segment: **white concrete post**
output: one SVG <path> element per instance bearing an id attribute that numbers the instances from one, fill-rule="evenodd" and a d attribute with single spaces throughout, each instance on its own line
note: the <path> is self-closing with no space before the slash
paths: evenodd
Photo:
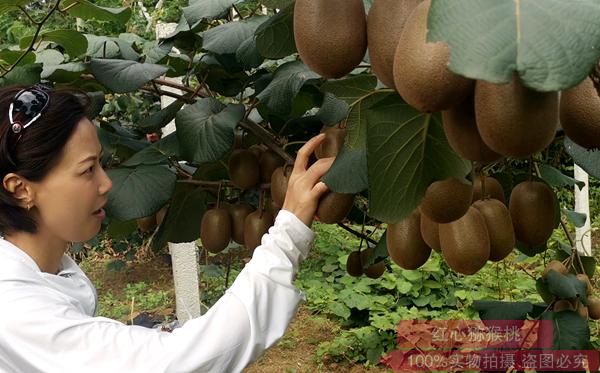
<path id="1" fill-rule="evenodd" d="M 168 245 L 172 260 L 173 271 L 176 301 L 176 313 L 178 321 L 182 325 L 189 320 L 201 315 L 199 282 L 198 277 L 199 272 L 197 247 L 195 242 L 175 244 L 169 242 Z M 175 30 L 177 23 L 172 23 L 166 24 L 162 23 L 158 23 L 156 27 L 156 35 L 157 39 L 167 36 Z M 162 129 L 163 137 L 175 131 L 175 122 L 172 121 Z M 164 108 L 176 99 L 162 95 L 161 100 L 161 107 Z M 181 94 L 181 91 L 164 85 L 161 89 Z M 180 84 L 182 83 L 180 78 L 164 78 Z"/>
<path id="2" fill-rule="evenodd" d="M 580 228 L 576 228 L 576 248 L 581 255 L 590 256 L 592 255 L 591 237 L 591 218 L 589 208 L 589 178 L 587 173 L 576 164 L 574 166 L 574 178 L 585 183 L 585 186 L 580 190 L 576 184 L 574 187 L 575 209 L 576 212 L 584 214 L 587 216 L 586 222 L 584 226 Z"/>

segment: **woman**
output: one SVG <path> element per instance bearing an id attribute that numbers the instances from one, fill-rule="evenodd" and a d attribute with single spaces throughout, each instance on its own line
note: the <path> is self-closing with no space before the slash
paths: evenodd
<path id="1" fill-rule="evenodd" d="M 13 87 L 0 90 L 0 231 L 3 235 L 0 241 L 0 372 L 20 373 L 57 372 L 239 372 L 281 337 L 296 311 L 302 296 L 292 284 L 299 264 L 307 255 L 314 236 L 310 228 L 319 198 L 327 189 L 320 179 L 331 166 L 332 159 L 320 160 L 308 168 L 308 157 L 323 139 L 322 134 L 308 141 L 299 152 L 291 176 L 283 209 L 246 266 L 222 298 L 204 315 L 169 333 L 136 326 L 128 326 L 114 320 L 94 316 L 97 304 L 94 287 L 74 261 L 64 254 L 69 243 L 88 240 L 98 233 L 105 214 L 103 208 L 112 185 L 100 164 L 101 150 L 95 127 L 86 116 L 85 108 L 72 93 L 49 90 L 37 85 L 23 90 Z"/>

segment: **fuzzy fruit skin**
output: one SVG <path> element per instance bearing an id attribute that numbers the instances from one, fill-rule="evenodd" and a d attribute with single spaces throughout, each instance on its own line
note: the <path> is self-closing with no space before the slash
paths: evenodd
<path id="1" fill-rule="evenodd" d="M 466 214 L 457 220 L 447 224 L 440 224 L 439 229 L 442 254 L 450 268 L 457 272 L 467 275 L 473 274 L 480 270 L 486 263 L 489 257 L 490 251 L 490 242 L 484 218 L 476 208 L 470 207 Z"/>
<path id="2" fill-rule="evenodd" d="M 587 300 L 588 300 L 588 310 L 589 316 L 590 318 L 595 320 L 600 319 L 600 299 L 595 296 L 589 296 Z"/>
<path id="3" fill-rule="evenodd" d="M 564 264 L 557 260 L 553 260 L 548 263 L 543 272 L 542 277 L 545 278 L 549 272 L 550 270 L 554 270 L 559 273 L 563 275 L 565 275 L 568 273 L 568 269 L 566 268 Z"/>
<path id="4" fill-rule="evenodd" d="M 600 99 L 591 79 L 588 77 L 578 85 L 562 92 L 560 99 L 560 123 L 566 134 L 571 140 L 581 146 L 590 149 L 600 148 Z"/>
<path id="5" fill-rule="evenodd" d="M 426 215 L 421 213 L 420 216 L 420 229 L 421 235 L 426 244 L 434 250 L 441 253 L 440 239 L 439 238 L 439 223 L 437 223 L 428 218 Z"/>
<path id="6" fill-rule="evenodd" d="M 244 149 L 238 149 L 233 152 L 229 159 L 228 168 L 230 179 L 233 184 L 242 189 L 247 189 L 252 187 L 259 183 L 260 179 L 260 169 L 259 162 L 254 152 Z"/>
<path id="7" fill-rule="evenodd" d="M 500 85 L 478 80 L 475 89 L 475 108 L 476 120 L 480 135 L 489 148 L 502 155 L 517 158 L 525 158 L 546 148 L 554 138 L 558 123 L 558 92 L 548 92 L 544 93 L 531 90 L 523 86 L 517 77 L 513 77 L 512 83 Z"/>
<path id="8" fill-rule="evenodd" d="M 273 203 L 280 208 L 282 207 L 284 202 L 289 180 L 289 170 L 284 166 L 276 168 L 271 177 L 271 198 Z"/>
<path id="9" fill-rule="evenodd" d="M 230 206 L 228 209 L 231 218 L 232 230 L 232 239 L 237 243 L 243 245 L 244 243 L 244 231 L 245 219 L 253 210 L 251 206 L 244 202 L 240 202 Z"/>
<path id="10" fill-rule="evenodd" d="M 404 25 L 410 14 L 414 9 L 422 0 L 374 0 L 368 14 L 367 21 L 368 50 L 371 66 L 373 72 L 383 84 L 390 88 L 395 89 L 394 77 L 393 74 L 394 60 L 397 44 L 403 29 Z"/>
<path id="11" fill-rule="evenodd" d="M 421 235 L 421 215 L 418 210 L 414 210 L 408 217 L 398 223 L 388 225 L 386 237 L 387 250 L 391 259 L 399 266 L 404 269 L 413 270 L 422 266 L 429 258 L 432 250 L 423 239 Z"/>
<path id="12" fill-rule="evenodd" d="M 382 261 L 375 263 L 365 269 L 364 274 L 368 277 L 374 279 L 376 279 L 382 276 L 385 271 L 386 267 L 385 265 L 385 261 Z"/>
<path id="13" fill-rule="evenodd" d="M 205 212 L 201 221 L 201 232 L 200 236 L 202 244 L 210 253 L 219 253 L 227 247 L 231 239 L 231 219 L 228 210 L 224 208 L 215 208 Z"/>
<path id="14" fill-rule="evenodd" d="M 443 111 L 442 115 L 443 121 L 443 129 L 449 144 L 456 153 L 465 159 L 486 164 L 496 162 L 503 157 L 489 148 L 482 139 L 479 133 L 475 119 L 474 103 L 474 99 L 471 94 L 464 102 L 450 109 Z"/>
<path id="15" fill-rule="evenodd" d="M 342 146 L 347 132 L 345 128 L 341 128 L 337 126 L 323 128 L 321 132 L 325 134 L 325 138 L 321 144 L 315 149 L 314 154 L 317 159 L 332 157 L 336 157 L 340 150 Z"/>
<path id="16" fill-rule="evenodd" d="M 556 301 L 553 307 L 553 311 L 556 312 L 560 312 L 566 310 L 570 310 L 575 311 L 575 307 L 573 305 L 569 300 L 565 299 L 561 299 Z"/>
<path id="17" fill-rule="evenodd" d="M 296 0 L 294 14 L 294 36 L 298 52 L 302 60 L 309 68 L 325 78 L 340 78 L 346 75 L 359 65 L 365 55 L 367 44 L 366 17 L 363 0 Z"/>
<path id="18" fill-rule="evenodd" d="M 495 199 L 477 200 L 472 206 L 478 209 L 484 218 L 486 223 L 486 227 L 490 238 L 490 253 L 489 260 L 494 261 L 500 261 L 510 254 L 515 246 L 516 241 L 511 217 L 507 207 L 501 202 Z"/>
<path id="19" fill-rule="evenodd" d="M 347 273 L 351 276 L 356 277 L 360 277 L 363 273 L 361 257 L 360 253 L 358 251 L 354 251 L 349 254 L 346 265 L 347 267 Z"/>
<path id="20" fill-rule="evenodd" d="M 274 220 L 272 215 L 267 211 L 257 210 L 249 214 L 248 214 L 244 222 L 244 240 L 246 248 L 252 252 L 260 245 L 263 236 L 273 224 Z"/>
<path id="21" fill-rule="evenodd" d="M 466 213 L 471 203 L 473 191 L 472 183 L 454 178 L 449 178 L 444 180 L 434 182 L 428 187 L 426 191 L 420 207 L 420 211 L 433 221 L 442 224 L 448 223 L 458 219 Z"/>
<path id="22" fill-rule="evenodd" d="M 482 184 L 480 176 L 476 176 L 473 182 L 473 202 L 482 199 L 486 197 L 492 198 L 500 201 L 506 205 L 506 202 L 502 185 L 495 178 L 488 176 L 485 177 L 485 196 L 482 195 Z"/>
<path id="23" fill-rule="evenodd" d="M 337 193 L 333 192 L 327 192 L 321 199 L 317 208 L 316 214 L 319 218 L 320 223 L 333 224 L 341 222 L 351 210 L 354 203 L 354 194 Z"/>
<path id="24" fill-rule="evenodd" d="M 276 168 L 284 165 L 285 161 L 276 153 L 272 149 L 268 149 L 261 153 L 259 160 L 260 172 L 261 178 L 261 182 L 266 183 L 270 183 L 271 179 L 273 173 Z"/>
<path id="25" fill-rule="evenodd" d="M 426 42 L 428 12 L 431 4 L 431 0 L 425 0 L 414 9 L 407 20 L 398 42 L 394 57 L 394 83 L 398 92 L 406 102 L 418 110 L 424 112 L 435 112 L 448 109 L 464 101 L 473 90 L 474 81 L 453 73 L 447 67 L 449 60 L 449 49 L 447 45 L 441 42 L 431 43 Z"/>
<path id="26" fill-rule="evenodd" d="M 534 246 L 545 243 L 551 235 L 556 225 L 556 213 L 555 209 L 556 197 L 552 189 L 543 182 L 535 181 L 525 181 L 514 187 L 511 193 L 509 204 L 509 208 L 515 232 L 516 238 L 520 241 L 529 245 Z"/>

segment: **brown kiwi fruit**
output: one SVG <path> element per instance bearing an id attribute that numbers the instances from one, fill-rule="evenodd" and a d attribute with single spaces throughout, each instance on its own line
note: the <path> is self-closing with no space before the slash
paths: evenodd
<path id="1" fill-rule="evenodd" d="M 367 23 L 368 51 L 373 72 L 383 84 L 390 88 L 395 88 L 393 70 L 396 47 L 405 23 L 411 13 L 414 9 L 422 0 L 374 0 L 368 14 Z"/>
<path id="2" fill-rule="evenodd" d="M 391 259 L 399 266 L 404 269 L 413 270 L 422 266 L 429 258 L 432 250 L 423 239 L 421 233 L 421 215 L 419 211 L 415 210 L 407 217 L 398 223 L 388 225 L 386 236 L 386 241 L 388 253 Z"/>
<path id="3" fill-rule="evenodd" d="M 325 78 L 340 78 L 351 72 L 362 60 L 365 55 L 367 44 L 366 15 L 363 0 L 296 0 L 294 11 L 294 38 L 299 55 L 305 64 L 311 69 Z"/>
<path id="4" fill-rule="evenodd" d="M 453 73 L 448 69 L 449 57 L 449 49 L 447 45 L 441 42 L 431 43 L 427 42 L 428 13 L 432 0 L 425 0 L 412 11 L 405 24 L 398 42 L 394 57 L 394 84 L 398 92 L 406 102 L 421 112 L 435 112 L 448 109 L 464 101 L 467 96 L 473 91 L 474 81 Z"/>
<path id="5" fill-rule="evenodd" d="M 556 225 L 556 197 L 552 189 L 543 182 L 535 181 L 526 181 L 520 183 L 513 188 L 509 201 L 509 208 L 515 231 L 516 238 L 522 242 L 532 246 L 540 245 L 546 242 L 551 235 Z"/>
<path id="6" fill-rule="evenodd" d="M 228 246 L 231 239 L 231 219 L 228 210 L 225 208 L 220 207 L 206 211 L 203 216 L 201 222 L 201 231 L 200 236 L 202 244 L 210 253 L 217 253 L 223 251 Z"/>
<path id="7" fill-rule="evenodd" d="M 232 231 L 232 239 L 239 244 L 244 245 L 244 233 L 245 219 L 254 209 L 248 204 L 244 202 L 239 202 L 232 205 L 228 208 L 231 219 Z"/>
<path id="8" fill-rule="evenodd" d="M 354 194 L 349 194 L 332 192 L 328 192 L 320 199 L 316 214 L 319 218 L 319 221 L 326 224 L 332 224 L 341 222 L 345 218 L 352 208 L 354 203 Z"/>
<path id="9" fill-rule="evenodd" d="M 266 146 L 262 144 L 254 144 L 248 148 L 248 150 L 255 154 L 256 158 L 260 160 L 260 158 L 263 152 L 266 151 Z"/>
<path id="10" fill-rule="evenodd" d="M 499 85 L 483 81 L 478 81 L 475 88 L 475 112 L 478 129 L 483 141 L 494 151 L 505 156 L 517 158 L 525 158 L 544 149 L 553 141 L 558 124 L 558 92 L 537 92 L 524 87 L 516 75 L 511 83 Z"/>
<path id="11" fill-rule="evenodd" d="M 280 208 L 282 207 L 284 202 L 287 190 L 289 180 L 289 176 L 291 172 L 291 167 L 283 166 L 275 169 L 271 177 L 271 198 L 273 203 Z"/>
<path id="12" fill-rule="evenodd" d="M 585 284 L 586 288 L 586 295 L 591 295 L 591 290 L 592 292 L 591 285 L 589 278 L 586 274 L 577 274 L 575 278 Z"/>
<path id="13" fill-rule="evenodd" d="M 443 111 L 442 115 L 443 121 L 443 129 L 449 144 L 456 153 L 465 159 L 486 164 L 496 162 L 503 157 L 489 148 L 483 141 L 479 133 L 475 119 L 474 102 L 474 98 L 471 94 L 464 102 L 447 110 Z"/>
<path id="14" fill-rule="evenodd" d="M 252 151 L 245 149 L 237 149 L 232 154 L 229 159 L 228 171 L 231 182 L 238 187 L 242 189 L 248 189 L 258 184 L 260 180 L 260 168 L 258 160 L 254 153 Z"/>
<path id="15" fill-rule="evenodd" d="M 576 310 L 579 315 L 586 320 L 589 319 L 589 310 L 587 306 L 584 306 L 578 299 Z"/>
<path id="16" fill-rule="evenodd" d="M 600 99 L 591 78 L 587 77 L 580 84 L 561 93 L 560 102 L 560 123 L 566 134 L 572 141 L 585 148 L 594 149 L 600 147 Z"/>
<path id="17" fill-rule="evenodd" d="M 589 316 L 590 318 L 595 320 L 600 319 L 600 299 L 597 297 L 592 295 L 587 298 L 588 302 L 588 310 Z"/>
<path id="18" fill-rule="evenodd" d="M 346 264 L 346 267 L 348 274 L 354 277 L 358 277 L 362 276 L 363 272 L 362 263 L 360 252 L 356 251 L 349 253 Z"/>
<path id="19" fill-rule="evenodd" d="M 270 183 L 272 175 L 276 168 L 283 166 L 285 162 L 274 150 L 268 149 L 262 153 L 259 159 L 261 182 L 266 183 Z"/>
<path id="20" fill-rule="evenodd" d="M 421 203 L 420 209 L 422 213 L 435 222 L 442 224 L 451 222 L 458 219 L 466 213 L 471 203 L 473 191 L 473 186 L 470 182 L 456 178 L 449 178 L 444 180 L 433 182 L 427 189 L 424 197 Z"/>
<path id="21" fill-rule="evenodd" d="M 457 272 L 467 275 L 473 274 L 480 270 L 486 263 L 489 257 L 490 251 L 490 241 L 484 217 L 476 208 L 470 207 L 466 214 L 457 220 L 447 224 L 440 224 L 439 228 L 440 242 L 443 256 L 450 268 Z"/>
<path id="22" fill-rule="evenodd" d="M 516 241 L 510 213 L 505 205 L 497 199 L 485 199 L 474 202 L 472 206 L 479 210 L 485 220 L 490 240 L 490 251 L 489 260 L 494 261 L 500 261 L 510 254 L 515 246 Z"/>
<path id="23" fill-rule="evenodd" d="M 556 312 L 560 312 L 566 310 L 570 310 L 575 311 L 575 307 L 573 305 L 569 300 L 565 299 L 560 299 L 555 302 L 553 307 L 553 311 Z"/>
<path id="24" fill-rule="evenodd" d="M 439 237 L 439 223 L 437 223 L 428 218 L 426 215 L 421 213 L 420 216 L 420 229 L 421 235 L 426 244 L 434 250 L 441 253 L 441 249 Z"/>
<path id="25" fill-rule="evenodd" d="M 364 270 L 364 274 L 368 277 L 374 279 L 376 279 L 382 276 L 386 269 L 385 262 L 383 260 L 376 263 L 375 263 L 368 267 Z"/>
<path id="26" fill-rule="evenodd" d="M 147 233 L 151 232 L 155 230 L 157 226 L 156 215 L 154 214 L 152 215 L 147 217 L 136 219 L 136 223 L 138 227 L 138 229 L 142 232 Z"/>
<path id="27" fill-rule="evenodd" d="M 325 134 L 325 138 L 321 144 L 315 149 L 314 154 L 317 159 L 332 157 L 336 157 L 342 146 L 346 135 L 346 128 L 341 128 L 338 126 L 331 127 L 324 127 L 321 132 Z"/>
<path id="28" fill-rule="evenodd" d="M 506 200 L 505 201 L 504 191 L 502 186 L 497 179 L 489 176 L 484 176 L 485 190 L 485 197 L 482 193 L 482 178 L 479 176 L 475 176 L 473 183 L 473 202 L 481 199 L 488 198 L 492 198 L 500 201 L 505 204 Z"/>
<path id="29" fill-rule="evenodd" d="M 269 228 L 273 225 L 274 221 L 273 217 L 270 212 L 257 210 L 249 214 L 248 214 L 244 222 L 244 244 L 248 250 L 253 251 L 260 245 L 263 235 L 267 233 Z"/>
<path id="30" fill-rule="evenodd" d="M 554 270 L 559 273 L 565 276 L 568 272 L 568 270 L 563 263 L 557 260 L 553 260 L 548 263 L 543 272 L 542 277 L 545 279 L 548 274 L 550 270 Z"/>

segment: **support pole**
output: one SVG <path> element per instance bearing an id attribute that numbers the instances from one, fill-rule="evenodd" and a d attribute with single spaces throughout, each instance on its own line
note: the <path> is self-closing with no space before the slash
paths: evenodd
<path id="1" fill-rule="evenodd" d="M 585 183 L 585 186 L 580 190 L 577 185 L 574 186 L 575 208 L 576 212 L 584 214 L 587 216 L 584 226 L 580 228 L 576 228 L 576 247 L 580 255 L 588 256 L 592 256 L 591 233 L 591 220 L 589 206 L 589 177 L 587 173 L 576 164 L 574 166 L 574 178 Z"/>

